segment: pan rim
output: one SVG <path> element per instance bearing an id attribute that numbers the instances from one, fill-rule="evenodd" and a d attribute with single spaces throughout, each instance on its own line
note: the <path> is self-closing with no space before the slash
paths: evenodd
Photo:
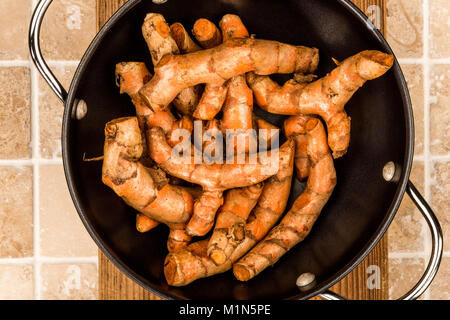
<path id="1" fill-rule="evenodd" d="M 405 193 L 410 174 L 413 161 L 414 147 L 414 121 L 411 101 L 405 78 L 393 51 L 380 31 L 368 22 L 367 16 L 354 4 L 349 0 L 336 0 L 339 4 L 361 23 L 366 27 L 368 34 L 374 36 L 386 52 L 394 55 L 395 61 L 392 71 L 395 75 L 396 81 L 402 97 L 406 136 L 406 144 L 404 152 L 404 161 L 402 165 L 402 171 L 398 183 L 397 189 L 387 213 L 372 237 L 354 258 L 332 276 L 319 284 L 310 292 L 306 294 L 300 292 L 296 295 L 284 298 L 288 300 L 308 299 L 325 291 L 343 278 L 362 262 L 362 261 L 373 249 L 381 239 L 390 225 L 399 207 Z M 126 265 L 103 240 L 88 220 L 87 216 L 81 207 L 75 189 L 75 180 L 72 175 L 72 165 L 70 159 L 70 145 L 68 141 L 73 104 L 76 100 L 75 93 L 78 87 L 81 76 L 101 41 L 114 24 L 143 0 L 130 0 L 115 12 L 99 31 L 92 41 L 82 58 L 73 77 L 69 90 L 64 110 L 61 141 L 62 145 L 62 156 L 65 175 L 71 197 L 79 216 L 88 232 L 98 247 L 116 267 L 135 282 L 151 292 L 166 299 L 179 299 L 183 297 L 161 291 Z"/>

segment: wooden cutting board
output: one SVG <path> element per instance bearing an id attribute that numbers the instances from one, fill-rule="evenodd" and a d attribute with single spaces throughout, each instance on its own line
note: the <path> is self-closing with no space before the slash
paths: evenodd
<path id="1" fill-rule="evenodd" d="M 331 290 L 349 299 L 358 300 L 369 300 L 388 299 L 387 234 L 386 234 L 374 249 L 363 262 L 346 277 L 332 288 Z M 161 300 L 161 298 L 151 293 L 132 281 L 110 262 L 103 253 L 99 249 L 99 299 L 104 300 Z M 383 33 L 385 29 L 386 5 L 386 0 L 351 0 L 365 12 L 380 29 Z M 110 16 L 122 5 L 128 0 L 97 0 L 97 25 L 99 30 Z M 367 284 L 368 280 L 373 286 L 375 283 L 375 288 L 369 289 Z M 378 271 L 379 286 L 377 286 L 376 272 Z M 368 266 L 378 266 L 376 268 Z"/>

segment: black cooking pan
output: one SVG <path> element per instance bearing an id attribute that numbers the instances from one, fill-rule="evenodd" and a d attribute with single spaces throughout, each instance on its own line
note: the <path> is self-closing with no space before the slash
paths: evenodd
<path id="1" fill-rule="evenodd" d="M 161 12 L 170 23 L 178 21 L 189 27 L 201 16 L 217 22 L 225 13 L 235 13 L 241 16 L 249 30 L 259 38 L 270 39 L 298 45 L 314 46 L 320 49 L 321 60 L 319 77 L 333 68 L 332 56 L 340 60 L 366 49 L 380 50 L 392 54 L 392 50 L 379 32 L 363 13 L 348 0 L 208 0 L 129 1 L 111 17 L 92 42 L 82 59 L 67 93 L 48 68 L 40 53 L 39 44 L 39 31 L 43 16 L 52 0 L 42 0 L 36 8 L 30 27 L 30 51 L 38 69 L 65 105 L 62 132 L 63 160 L 68 186 L 76 208 L 85 226 L 99 247 L 118 268 L 135 281 L 150 291 L 167 298 L 194 299 L 306 299 L 318 294 L 330 299 L 340 298 L 325 291 L 357 266 L 381 238 L 392 220 L 406 191 L 419 207 L 431 228 L 434 244 L 430 264 L 420 282 L 403 299 L 414 299 L 424 292 L 437 272 L 442 252 L 442 237 L 439 224 L 432 211 L 408 179 L 412 165 L 414 138 L 413 114 L 406 84 L 398 62 L 384 77 L 367 83 L 351 100 L 346 108 L 352 119 L 352 137 L 348 154 L 335 162 L 338 179 L 337 187 L 309 236 L 283 257 L 277 264 L 246 283 L 238 282 L 230 272 L 197 281 L 185 287 L 178 288 L 167 286 L 163 274 L 163 261 L 167 253 L 165 243 L 169 231 L 161 226 L 145 235 L 135 231 L 135 212 L 101 182 L 101 162 L 91 163 L 83 162 L 83 155 L 101 155 L 104 141 L 103 129 L 106 123 L 114 118 L 133 115 L 134 109 L 128 97 L 120 95 L 114 79 L 115 64 L 122 61 L 145 61 L 151 69 L 151 60 L 140 30 L 145 15 L 149 12 Z M 314 273 L 315 281 L 305 290 L 300 290 L 296 285 L 297 276 L 307 272 Z M 292 189 L 289 206 L 303 190 L 304 185 L 296 181 Z M 279 126 L 284 118 L 260 111 L 260 116 Z"/>

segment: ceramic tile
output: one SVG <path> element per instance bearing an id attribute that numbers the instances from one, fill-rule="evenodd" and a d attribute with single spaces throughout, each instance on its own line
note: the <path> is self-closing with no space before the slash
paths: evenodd
<path id="1" fill-rule="evenodd" d="M 32 171 L 31 167 L 0 167 L 0 258 L 20 258 L 33 256 L 33 235 L 32 184 Z"/>
<path id="2" fill-rule="evenodd" d="M 414 117 L 415 133 L 415 155 L 422 155 L 424 152 L 424 95 L 423 72 L 423 67 L 420 65 L 402 65 L 402 70 L 405 76 L 407 82 L 413 108 Z"/>
<path id="3" fill-rule="evenodd" d="M 41 289 L 41 298 L 47 300 L 92 300 L 97 299 L 98 295 L 97 290 L 97 268 L 95 264 L 43 264 L 41 270 L 41 276 L 42 280 Z"/>
<path id="4" fill-rule="evenodd" d="M 450 29 L 450 1 L 446 0 L 430 0 L 430 35 L 429 39 L 430 43 L 430 53 L 432 58 L 450 58 L 450 43 L 449 39 Z"/>
<path id="5" fill-rule="evenodd" d="M 432 207 L 441 224 L 444 236 L 444 251 L 450 252 L 450 210 L 449 212 L 450 204 L 450 162 L 436 162 L 432 164 L 431 181 L 431 201 Z"/>
<path id="6" fill-rule="evenodd" d="M 423 245 L 424 241 L 422 231 L 422 217 L 420 213 L 408 196 L 405 194 L 400 207 L 395 217 L 388 230 L 388 246 L 389 252 L 415 252 L 423 250 Z M 422 193 L 424 190 L 424 165 L 420 162 L 414 162 L 411 176 L 411 180 Z"/>
<path id="7" fill-rule="evenodd" d="M 430 149 L 432 154 L 439 155 L 443 155 L 450 154 L 450 81 L 449 83 L 450 75 L 450 65 L 436 65 L 431 68 L 430 83 L 431 81 L 430 96 Z"/>
<path id="8" fill-rule="evenodd" d="M 29 265 L 0 265 L 0 300 L 30 300 L 34 298 L 33 271 L 33 266 Z"/>
<path id="9" fill-rule="evenodd" d="M 434 280 L 429 289 L 430 293 L 430 298 L 434 300 L 450 300 L 450 258 L 447 257 L 442 259 L 441 263 L 440 268 Z"/>
<path id="10" fill-rule="evenodd" d="M 415 285 L 422 275 L 424 271 L 424 260 L 421 258 L 393 259 L 389 258 L 388 262 L 389 268 L 389 297 L 391 300 L 396 299 L 402 296 L 406 293 Z"/>
<path id="11" fill-rule="evenodd" d="M 42 24 L 41 41 L 42 50 L 45 58 L 55 60 L 79 60 L 87 48 L 96 33 L 95 12 L 95 0 L 64 0 L 62 1 L 54 1 L 49 8 Z"/>
<path id="12" fill-rule="evenodd" d="M 28 68 L 22 67 L 0 67 L 0 159 L 10 159 L 29 158 L 31 154 L 30 141 L 31 143 L 30 106 L 30 97 L 31 93 L 30 84 L 30 72 Z"/>
<path id="13" fill-rule="evenodd" d="M 386 19 L 387 33 L 386 37 L 398 58 L 420 58 L 423 54 L 423 0 L 387 0 L 387 15 Z"/>
<path id="14" fill-rule="evenodd" d="M 85 257 L 97 255 L 97 248 L 85 229 L 75 209 L 67 188 L 62 166 L 40 166 L 40 179 L 39 183 L 40 191 L 40 223 L 41 255 L 55 257 L 73 257 L 78 256 Z"/>
<path id="15" fill-rule="evenodd" d="M 0 60 L 24 60 L 28 58 L 28 49 L 27 45 L 28 33 L 28 27 L 31 15 L 31 0 L 2 0 L 0 3 Z"/>
<path id="16" fill-rule="evenodd" d="M 57 97 L 42 78 L 39 79 L 39 118 L 40 140 L 40 153 L 42 158 L 60 158 L 62 153 L 61 148 L 61 136 L 62 120 L 64 109 L 64 105 Z M 75 67 L 66 67 L 62 66 L 52 68 L 56 76 L 67 90 L 69 87 L 74 73 L 76 69 Z"/>

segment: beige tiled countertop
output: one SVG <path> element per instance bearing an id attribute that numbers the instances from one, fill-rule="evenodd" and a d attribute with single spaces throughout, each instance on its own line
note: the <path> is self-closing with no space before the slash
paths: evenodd
<path id="1" fill-rule="evenodd" d="M 63 107 L 39 75 L 30 61 L 27 46 L 27 32 L 32 9 L 38 0 L 0 0 L 0 299 L 97 299 L 97 249 L 82 225 L 71 201 L 64 178 L 61 156 L 60 130 Z M 440 219 L 444 231 L 445 253 L 438 276 L 422 298 L 427 299 L 450 299 L 450 127 L 450 40 L 450 0 L 388 0 L 387 38 L 399 59 L 408 82 L 414 109 L 416 132 L 415 158 L 411 179 L 431 204 Z M 78 62 L 94 35 L 96 26 L 94 0 L 57 0 L 51 5 L 42 28 L 42 49 L 57 77 L 68 87 Z M 425 223 L 411 201 L 406 197 L 389 231 L 389 275 L 390 297 L 395 298 L 405 292 L 418 280 L 426 265 L 431 242 Z"/>

